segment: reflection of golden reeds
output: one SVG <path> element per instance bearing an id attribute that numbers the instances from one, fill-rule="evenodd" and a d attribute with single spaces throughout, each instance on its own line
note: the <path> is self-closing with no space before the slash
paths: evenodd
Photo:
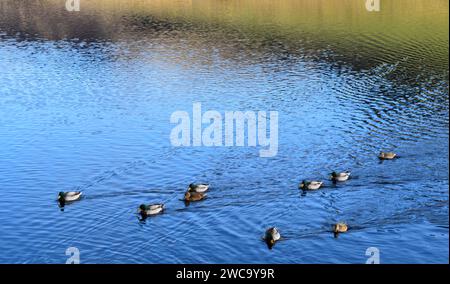
<path id="1" fill-rule="evenodd" d="M 407 22 L 411 24 L 418 23 L 425 21 L 430 24 L 436 23 L 441 25 L 443 20 L 448 20 L 448 12 L 449 4 L 447 0 L 381 0 L 381 11 L 377 13 L 368 13 L 365 7 L 365 0 L 229 0 L 225 1 L 221 0 L 81 0 L 83 9 L 100 12 L 112 12 L 121 14 L 134 13 L 147 13 L 153 16 L 186 18 L 200 20 L 226 22 L 231 21 L 253 24 L 271 21 L 285 25 L 296 26 L 303 23 L 307 26 L 318 26 L 323 25 L 332 26 L 333 24 L 354 26 L 358 24 L 370 23 L 374 19 L 388 24 L 403 23 Z M 47 0 L 55 5 L 61 5 L 61 0 Z"/>
<path id="2" fill-rule="evenodd" d="M 449 4 L 448 0 L 381 0 L 381 12 L 368 12 L 365 7 L 365 0 L 81 0 L 81 12 L 65 12 L 65 0 L 29 0 L 25 1 L 1 0 L 2 6 L 0 13 L 0 29 L 9 29 L 34 34 L 50 39 L 69 38 L 102 38 L 115 39 L 118 34 L 122 37 L 127 37 L 127 33 L 120 33 L 134 25 L 141 25 L 142 21 L 154 20 L 169 23 L 189 23 L 191 27 L 213 25 L 247 34 L 247 37 L 258 41 L 275 38 L 288 43 L 305 42 L 305 34 L 309 41 L 315 41 L 318 49 L 329 45 L 333 46 L 335 51 L 352 55 L 358 40 L 362 39 L 368 42 L 365 47 L 369 49 L 371 44 L 378 45 L 367 52 L 378 53 L 375 49 L 388 50 L 393 54 L 398 54 L 402 59 L 411 50 L 426 46 L 426 52 L 442 53 L 441 59 L 432 64 L 448 64 L 448 42 Z M 409 46 L 413 42 L 417 47 Z"/>
<path id="3" fill-rule="evenodd" d="M 347 28 L 349 33 L 369 30 L 386 32 L 388 30 L 412 32 L 425 26 L 432 29 L 436 28 L 444 32 L 448 31 L 448 16 L 449 2 L 445 0 L 381 0 L 381 11 L 369 13 L 365 7 L 365 0 L 229 0 L 225 1 L 221 0 L 81 0 L 81 14 L 88 14 L 107 19 L 112 24 L 123 15 L 136 14 L 162 18 L 166 20 L 187 20 L 197 22 L 231 23 L 235 25 L 252 26 L 253 28 L 264 27 L 267 22 L 276 23 L 283 28 L 309 30 L 324 29 L 331 30 L 335 27 L 340 29 Z M 32 6 L 33 10 L 64 11 L 64 0 L 29 0 L 23 5 L 10 5 L 10 11 L 20 7 L 24 8 Z M 6 4 L 3 13 L 8 13 L 8 4 Z M 2 2 L 23 2 L 11 0 L 2 0 Z M 42 12 L 46 16 L 51 18 L 51 13 Z"/>
<path id="4" fill-rule="evenodd" d="M 365 8 L 365 0 L 225 0 L 104 0 L 81 0 L 82 10 L 86 10 L 109 13 L 148 13 L 152 15 L 190 17 L 201 18 L 209 20 L 213 19 L 254 20 L 259 20 L 263 21 L 269 18 L 281 23 L 297 24 L 301 18 L 314 19 L 321 18 L 326 22 L 336 22 L 336 20 L 347 22 L 361 18 L 367 18 L 368 14 Z M 422 18 L 428 18 L 433 19 L 438 14 L 443 16 L 448 15 L 449 4 L 447 0 L 381 0 L 381 6 L 380 17 L 395 21 L 405 17 Z M 40 0 L 41 6 L 55 5 L 63 8 L 65 0 Z M 2 0 L 7 2 L 12 0 Z"/>

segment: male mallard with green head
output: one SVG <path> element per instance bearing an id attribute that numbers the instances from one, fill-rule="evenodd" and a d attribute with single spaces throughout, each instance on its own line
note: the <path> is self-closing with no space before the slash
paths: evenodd
<path id="1" fill-rule="evenodd" d="M 331 180 L 339 182 L 347 181 L 349 178 L 351 174 L 349 171 L 343 172 L 337 172 L 333 171 L 331 174 Z"/>
<path id="2" fill-rule="evenodd" d="M 80 199 L 82 195 L 82 192 L 80 191 L 75 191 L 73 192 L 60 192 L 59 191 L 57 200 L 62 204 L 64 204 L 67 202 L 71 202 L 76 201 Z"/>
<path id="3" fill-rule="evenodd" d="M 138 213 L 141 214 L 142 217 L 148 217 L 146 216 L 156 215 L 162 213 L 164 209 L 164 204 L 151 204 L 147 205 L 145 204 L 141 204 L 138 209 Z"/>
<path id="4" fill-rule="evenodd" d="M 324 182 L 318 181 L 308 181 L 304 180 L 300 183 L 299 187 L 300 189 L 307 190 L 317 190 L 322 187 L 323 183 Z"/>
<path id="5" fill-rule="evenodd" d="M 268 229 L 267 229 L 265 233 L 264 239 L 267 244 L 269 247 L 270 248 L 278 241 L 281 239 L 281 236 L 277 228 L 276 227 L 272 227 Z"/>
<path id="6" fill-rule="evenodd" d="M 201 193 L 206 192 L 209 188 L 209 184 L 197 184 L 191 183 L 188 188 L 189 193 L 190 192 L 194 192 Z"/>

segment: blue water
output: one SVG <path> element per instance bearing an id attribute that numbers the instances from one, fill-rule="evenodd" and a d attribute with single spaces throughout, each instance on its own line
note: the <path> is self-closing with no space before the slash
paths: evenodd
<path id="1" fill-rule="evenodd" d="M 449 250 L 448 203 L 448 71 L 427 66 L 422 70 L 400 59 L 423 56 L 419 48 L 398 56 L 391 50 L 375 62 L 354 63 L 348 54 L 329 55 L 338 52 L 328 45 L 319 53 L 292 51 L 284 46 L 264 46 L 256 35 L 228 33 L 219 29 L 153 29 L 151 25 L 125 32 L 112 39 L 99 35 L 97 39 L 47 37 L 43 34 L 25 35 L 22 27 L 14 23 L 0 28 L 0 263 L 65 263 L 67 247 L 78 247 L 81 263 L 365 263 L 367 247 L 378 247 L 382 263 L 448 263 Z M 279 111 L 279 152 L 274 158 L 260 158 L 258 147 L 172 147 L 169 139 L 172 113 L 179 110 L 192 112 L 193 102 L 201 102 L 203 110 Z M 206 200 L 186 206 L 181 200 L 188 184 L 195 181 L 210 182 L 211 189 Z M 164 202 L 167 208 L 164 214 L 139 222 L 135 211 L 140 203 Z M 82 190 L 85 198 L 60 210 L 55 200 L 58 191 Z M 284 239 L 269 250 L 261 238 L 269 226 L 278 227 Z M 322 190 L 305 194 L 297 189 L 301 179 L 323 179 L 326 185 Z M 352 170 L 353 178 L 345 183 L 334 185 L 326 179 L 332 170 Z M 330 231 L 331 223 L 346 221 L 351 230 L 335 239 Z M 381 149 L 399 152 L 400 159 L 380 163 L 376 156 Z M 446 53 L 434 53 L 432 60 L 448 62 L 448 36 Z M 369 43 L 359 39 L 363 50 Z M 247 36 L 253 43 L 241 43 Z"/>

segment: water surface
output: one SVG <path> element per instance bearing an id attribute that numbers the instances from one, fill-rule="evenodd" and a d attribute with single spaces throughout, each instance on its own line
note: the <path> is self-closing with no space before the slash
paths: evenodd
<path id="1" fill-rule="evenodd" d="M 378 247 L 382 263 L 448 263 L 448 7 L 448 1 L 382 1 L 381 12 L 367 12 L 364 1 L 293 1 L 145 1 L 82 1 L 81 12 L 66 12 L 63 1 L 17 1 L 3 0 L 0 9 L 0 263 L 65 263 L 67 247 L 79 247 L 82 263 L 365 263 L 367 247 Z M 279 152 L 275 158 L 260 158 L 257 147 L 172 147 L 170 143 L 170 115 L 177 110 L 192 111 L 193 102 L 201 102 L 204 111 L 274 110 L 279 112 Z M 332 170 L 352 170 L 353 178 L 345 184 L 334 185 L 328 181 L 322 191 L 304 194 L 297 188 L 301 179 L 326 179 Z M 210 182 L 211 191 L 207 200 L 187 206 L 180 200 L 187 185 L 193 181 Z M 162 215 L 139 223 L 135 211 L 142 202 L 166 202 L 167 211 Z M 57 191 L 83 190 L 85 198 L 60 210 L 55 202 Z M 277 226 L 285 239 L 269 251 L 260 238 L 268 226 Z M 331 223 L 346 221 L 353 229 L 336 239 L 329 231 Z M 397 151 L 401 158 L 381 163 L 376 157 L 380 150 Z"/>

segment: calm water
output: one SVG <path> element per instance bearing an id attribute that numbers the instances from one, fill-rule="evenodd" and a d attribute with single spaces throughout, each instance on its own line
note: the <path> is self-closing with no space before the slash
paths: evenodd
<path id="1" fill-rule="evenodd" d="M 81 12 L 66 12 L 62 1 L 21 1 L 1 0 L 0 10 L 0 263 L 65 263 L 67 247 L 79 247 L 81 263 L 365 263 L 367 247 L 379 248 L 382 263 L 448 263 L 449 248 L 448 193 L 449 180 L 448 1 L 382 1 L 381 12 L 367 12 L 364 1 L 107 1 L 82 1 Z M 170 115 L 177 110 L 192 111 L 193 102 L 201 102 L 204 111 L 209 110 L 275 110 L 279 112 L 279 152 L 275 158 L 259 158 L 257 147 L 175 148 L 170 145 Z M 344 184 L 334 185 L 328 181 L 322 191 L 304 194 L 297 189 L 300 179 L 324 179 L 334 170 L 352 170 L 353 179 Z M 208 181 L 212 186 L 207 200 L 187 206 L 180 200 L 187 185 L 193 181 Z M 139 222 L 135 213 L 138 205 L 144 202 L 166 202 L 167 211 L 162 215 Z M 83 190 L 85 198 L 60 210 L 55 201 L 58 191 Z M 268 226 L 277 226 L 285 238 L 270 251 L 260 239 Z M 336 239 L 329 231 L 332 222 L 346 221 L 353 229 Z M 401 158 L 380 163 L 376 157 L 380 150 L 395 150 Z"/>

